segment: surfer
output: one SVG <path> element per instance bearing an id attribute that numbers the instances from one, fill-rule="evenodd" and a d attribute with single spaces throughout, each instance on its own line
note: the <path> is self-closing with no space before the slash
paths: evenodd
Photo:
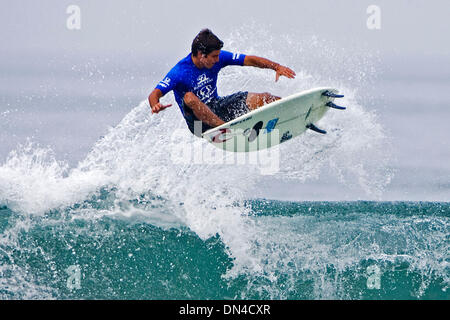
<path id="1" fill-rule="evenodd" d="M 197 136 L 209 129 L 220 125 L 248 112 L 280 98 L 269 93 L 251 93 L 242 91 L 220 98 L 217 92 L 217 79 L 219 71 L 223 68 L 230 65 L 245 66 L 250 66 L 267 69 L 273 69 L 276 73 L 276 82 L 281 75 L 293 79 L 296 74 L 289 68 L 264 58 L 260 57 L 228 52 L 222 49 L 224 43 L 208 29 L 202 29 L 192 42 L 191 51 L 184 59 L 180 60 L 158 84 L 148 97 L 152 113 L 157 113 L 171 106 L 171 104 L 165 105 L 160 102 L 161 97 L 173 90 L 176 101 L 184 117 L 190 131 Z"/>

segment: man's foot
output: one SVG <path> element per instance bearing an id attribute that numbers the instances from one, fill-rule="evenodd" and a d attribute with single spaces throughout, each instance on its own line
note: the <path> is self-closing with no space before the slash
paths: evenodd
<path id="1" fill-rule="evenodd" d="M 247 99 L 246 102 L 250 110 L 254 110 L 264 105 L 268 104 L 277 100 L 281 99 L 281 97 L 278 97 L 273 95 L 269 93 L 248 93 Z"/>

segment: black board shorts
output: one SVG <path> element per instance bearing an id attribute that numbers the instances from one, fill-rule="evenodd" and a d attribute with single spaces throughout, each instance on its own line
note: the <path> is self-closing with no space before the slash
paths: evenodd
<path id="1" fill-rule="evenodd" d="M 230 121 L 236 118 L 249 112 L 250 110 L 246 103 L 248 92 L 241 91 L 224 97 L 220 97 L 216 99 L 213 98 L 207 105 L 211 110 L 215 114 L 221 119 L 226 122 Z M 193 113 L 190 108 L 183 104 L 183 109 L 185 113 L 185 119 L 189 129 L 195 135 L 194 128 L 195 121 L 200 121 Z M 212 127 L 204 123 L 201 123 L 202 127 L 201 133 L 202 133 L 212 128 Z"/>

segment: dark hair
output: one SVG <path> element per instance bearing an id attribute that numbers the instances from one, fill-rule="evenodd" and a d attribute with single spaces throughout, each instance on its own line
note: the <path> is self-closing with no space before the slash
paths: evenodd
<path id="1" fill-rule="evenodd" d="M 207 55 L 213 51 L 222 49 L 224 43 L 215 35 L 208 29 L 202 29 L 199 33 L 194 39 L 192 43 L 191 51 L 194 56 L 197 55 L 198 51 L 202 53 Z"/>

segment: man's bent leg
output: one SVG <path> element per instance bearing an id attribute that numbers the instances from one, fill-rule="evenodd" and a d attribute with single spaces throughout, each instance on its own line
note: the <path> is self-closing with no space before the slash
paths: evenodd
<path id="1" fill-rule="evenodd" d="M 254 110 L 264 105 L 275 101 L 281 99 L 281 97 L 278 97 L 273 95 L 269 93 L 248 93 L 247 99 L 246 102 L 250 110 Z"/>

